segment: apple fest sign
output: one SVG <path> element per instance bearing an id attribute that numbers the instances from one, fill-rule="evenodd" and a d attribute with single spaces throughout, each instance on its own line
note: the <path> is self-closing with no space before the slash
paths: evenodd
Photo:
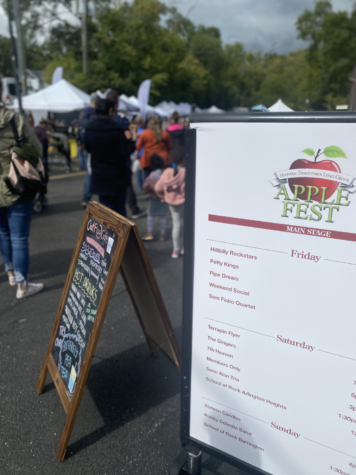
<path id="1" fill-rule="evenodd" d="M 182 441 L 196 446 L 250 473 L 280 475 L 356 474 L 356 319 L 354 315 L 356 280 L 356 115 L 349 115 L 343 122 L 337 113 L 320 122 L 319 117 L 269 119 L 267 113 L 265 118 L 228 123 L 195 123 L 190 134 L 191 149 L 187 163 L 187 199 L 192 205 L 186 210 L 185 279 L 183 354 L 188 355 L 183 365 L 182 424 Z"/>
<path id="2" fill-rule="evenodd" d="M 336 158 L 348 158 L 340 147 L 334 146 L 327 146 L 322 153 L 320 148 L 316 154 L 313 149 L 306 149 L 301 152 L 314 157 L 314 161 L 303 159 L 298 159 L 293 162 L 288 170 L 275 173 L 276 179 L 271 181 L 272 185 L 280 188 L 275 198 L 276 199 L 284 198 L 283 205 L 283 217 L 287 217 L 294 213 L 294 218 L 315 221 L 319 221 L 323 219 L 327 222 L 333 222 L 333 218 L 334 212 L 338 212 L 341 206 L 349 206 L 350 201 L 348 201 L 349 193 L 356 193 L 356 187 L 354 185 L 355 177 L 342 174 L 341 169 L 337 162 L 330 160 L 316 161 L 323 153 L 325 157 Z M 330 202 L 326 201 L 334 194 L 337 189 L 337 196 Z M 287 182 L 292 193 L 293 197 L 290 199 L 287 188 Z"/>

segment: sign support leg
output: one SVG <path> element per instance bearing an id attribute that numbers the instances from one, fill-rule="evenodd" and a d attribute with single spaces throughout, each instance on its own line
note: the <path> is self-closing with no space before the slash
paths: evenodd
<path id="1" fill-rule="evenodd" d="M 170 469 L 169 475 L 182 475 L 186 474 L 191 475 L 201 475 L 201 466 L 202 452 L 198 449 L 192 446 L 188 446 L 183 448 L 177 457 L 173 465 Z"/>

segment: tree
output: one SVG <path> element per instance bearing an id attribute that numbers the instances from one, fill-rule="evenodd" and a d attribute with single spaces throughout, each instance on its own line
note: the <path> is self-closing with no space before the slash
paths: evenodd
<path id="1" fill-rule="evenodd" d="M 54 69 L 59 65 L 63 66 L 65 77 L 79 87 L 89 92 L 99 87 L 105 89 L 109 86 L 124 92 L 129 95 L 136 94 L 140 83 L 147 78 L 152 79 L 151 94 L 155 102 L 168 97 L 176 101 L 187 100 L 188 95 L 193 101 L 195 93 L 202 95 L 205 91 L 208 74 L 201 62 L 190 53 L 183 33 L 177 35 L 178 21 L 183 21 L 174 10 L 168 8 L 157 0 L 135 0 L 132 4 L 124 3 L 103 10 L 98 14 L 96 22 L 91 25 L 92 30 L 89 41 L 89 64 L 90 72 L 87 78 L 80 73 L 80 59 L 75 52 L 79 49 L 75 46 L 72 36 L 68 37 L 63 44 L 71 45 L 66 52 L 61 45 L 64 37 L 59 41 L 60 49 L 46 67 L 46 79 L 49 80 Z M 48 41 L 44 46 L 47 51 L 52 52 L 55 42 Z M 168 16 L 167 20 L 168 28 L 161 23 L 164 16 Z M 190 26 L 190 22 L 183 22 L 186 28 Z"/>
<path id="2" fill-rule="evenodd" d="M 334 109 L 337 102 L 346 103 L 349 89 L 348 77 L 356 63 L 356 12 L 355 7 L 351 13 L 345 12 L 333 12 L 330 1 L 316 1 L 314 11 L 307 10 L 298 18 L 296 26 L 299 33 L 299 38 L 308 41 L 309 45 L 307 58 L 309 65 L 316 73 L 314 78 L 319 85 L 319 93 L 313 105 L 318 109 L 323 108 Z"/>
<path id="3" fill-rule="evenodd" d="M 14 75 L 13 74 L 12 70 L 11 57 L 11 46 L 10 39 L 2 36 L 0 36 L 0 76 L 0 78 L 2 74 L 5 77 Z"/>
<path id="4" fill-rule="evenodd" d="M 203 108 L 214 104 L 225 109 L 241 106 L 250 107 L 262 101 L 268 107 L 280 97 L 295 110 L 304 110 L 308 99 L 308 108 L 319 110 L 327 108 L 334 109 L 336 103 L 346 103 L 349 87 L 348 77 L 356 62 L 356 9 L 351 12 L 333 12 L 330 1 L 320 0 L 316 2 L 313 10 L 306 10 L 297 20 L 296 26 L 299 37 L 310 44 L 308 48 L 283 55 L 246 51 L 242 43 L 222 45 L 219 28 L 195 25 L 186 17 L 180 14 L 175 7 L 168 7 L 159 0 L 134 0 L 130 1 L 96 0 L 98 8 L 96 18 L 88 20 L 89 54 L 89 75 L 82 74 L 81 43 L 81 31 L 79 23 L 66 23 L 61 14 L 64 8 L 69 12 L 73 3 L 69 0 L 21 0 L 28 67 L 45 70 L 45 81 L 50 82 L 54 68 L 63 65 L 65 78 L 86 92 L 111 87 L 129 95 L 136 94 L 140 83 L 149 77 L 152 81 L 151 101 L 156 103 L 163 99 L 194 102 Z M 0 37 L 1 56 L 0 67 L 11 75 L 9 41 Z"/>

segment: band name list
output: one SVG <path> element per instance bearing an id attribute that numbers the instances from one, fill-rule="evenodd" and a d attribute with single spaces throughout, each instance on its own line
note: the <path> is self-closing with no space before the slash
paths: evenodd
<path id="1" fill-rule="evenodd" d="M 228 285 L 231 283 L 240 281 L 240 276 L 225 269 L 226 268 L 230 269 L 233 271 L 240 271 L 241 265 L 233 258 L 240 258 L 254 261 L 258 260 L 257 256 L 242 252 L 238 252 L 217 247 L 211 247 L 209 251 L 225 256 L 230 260 L 210 258 L 210 264 L 212 267 L 209 272 L 209 276 L 211 280 L 209 283 L 210 288 L 209 299 L 218 300 L 225 304 L 229 304 L 248 309 L 249 310 L 255 310 L 256 306 L 249 301 L 241 300 L 250 297 L 250 291 L 246 289 Z M 229 292 L 231 294 L 230 298 L 225 294 L 217 294 L 217 291 Z M 223 268 L 225 272 L 217 269 L 217 267 Z M 232 299 L 232 295 L 236 296 L 238 300 Z M 223 279 L 224 283 L 219 283 Z"/>

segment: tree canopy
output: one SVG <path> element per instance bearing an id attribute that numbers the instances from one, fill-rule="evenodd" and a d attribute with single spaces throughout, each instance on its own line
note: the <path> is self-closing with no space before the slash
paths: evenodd
<path id="1" fill-rule="evenodd" d="M 242 43 L 223 44 L 219 29 L 194 24 L 172 7 L 168 7 L 158 0 L 134 0 L 130 2 L 113 3 L 109 0 L 97 1 L 98 8 L 95 17 L 90 17 L 88 24 L 89 48 L 89 72 L 85 76 L 82 71 L 80 26 L 74 26 L 63 20 L 60 9 L 70 9 L 71 2 L 67 0 L 23 0 L 22 4 L 26 55 L 28 67 L 45 70 L 45 80 L 50 82 L 53 71 L 57 66 L 63 66 L 65 78 L 87 92 L 110 87 L 129 95 L 136 94 L 140 83 L 147 78 L 152 79 L 151 102 L 156 103 L 162 99 L 193 102 L 204 108 L 213 104 L 228 109 L 238 106 L 250 107 L 261 102 L 270 107 L 280 97 L 293 109 L 302 110 L 306 108 L 315 110 L 334 109 L 336 104 L 347 102 L 349 87 L 348 77 L 356 63 L 356 9 L 351 12 L 333 12 L 330 1 L 320 0 L 316 2 L 313 10 L 307 10 L 295 21 L 298 37 L 308 42 L 308 48 L 285 55 L 246 51 Z M 0 37 L 0 73 L 11 76 L 10 48 L 8 39 Z M 46 39 L 39 44 L 39 33 Z"/>

